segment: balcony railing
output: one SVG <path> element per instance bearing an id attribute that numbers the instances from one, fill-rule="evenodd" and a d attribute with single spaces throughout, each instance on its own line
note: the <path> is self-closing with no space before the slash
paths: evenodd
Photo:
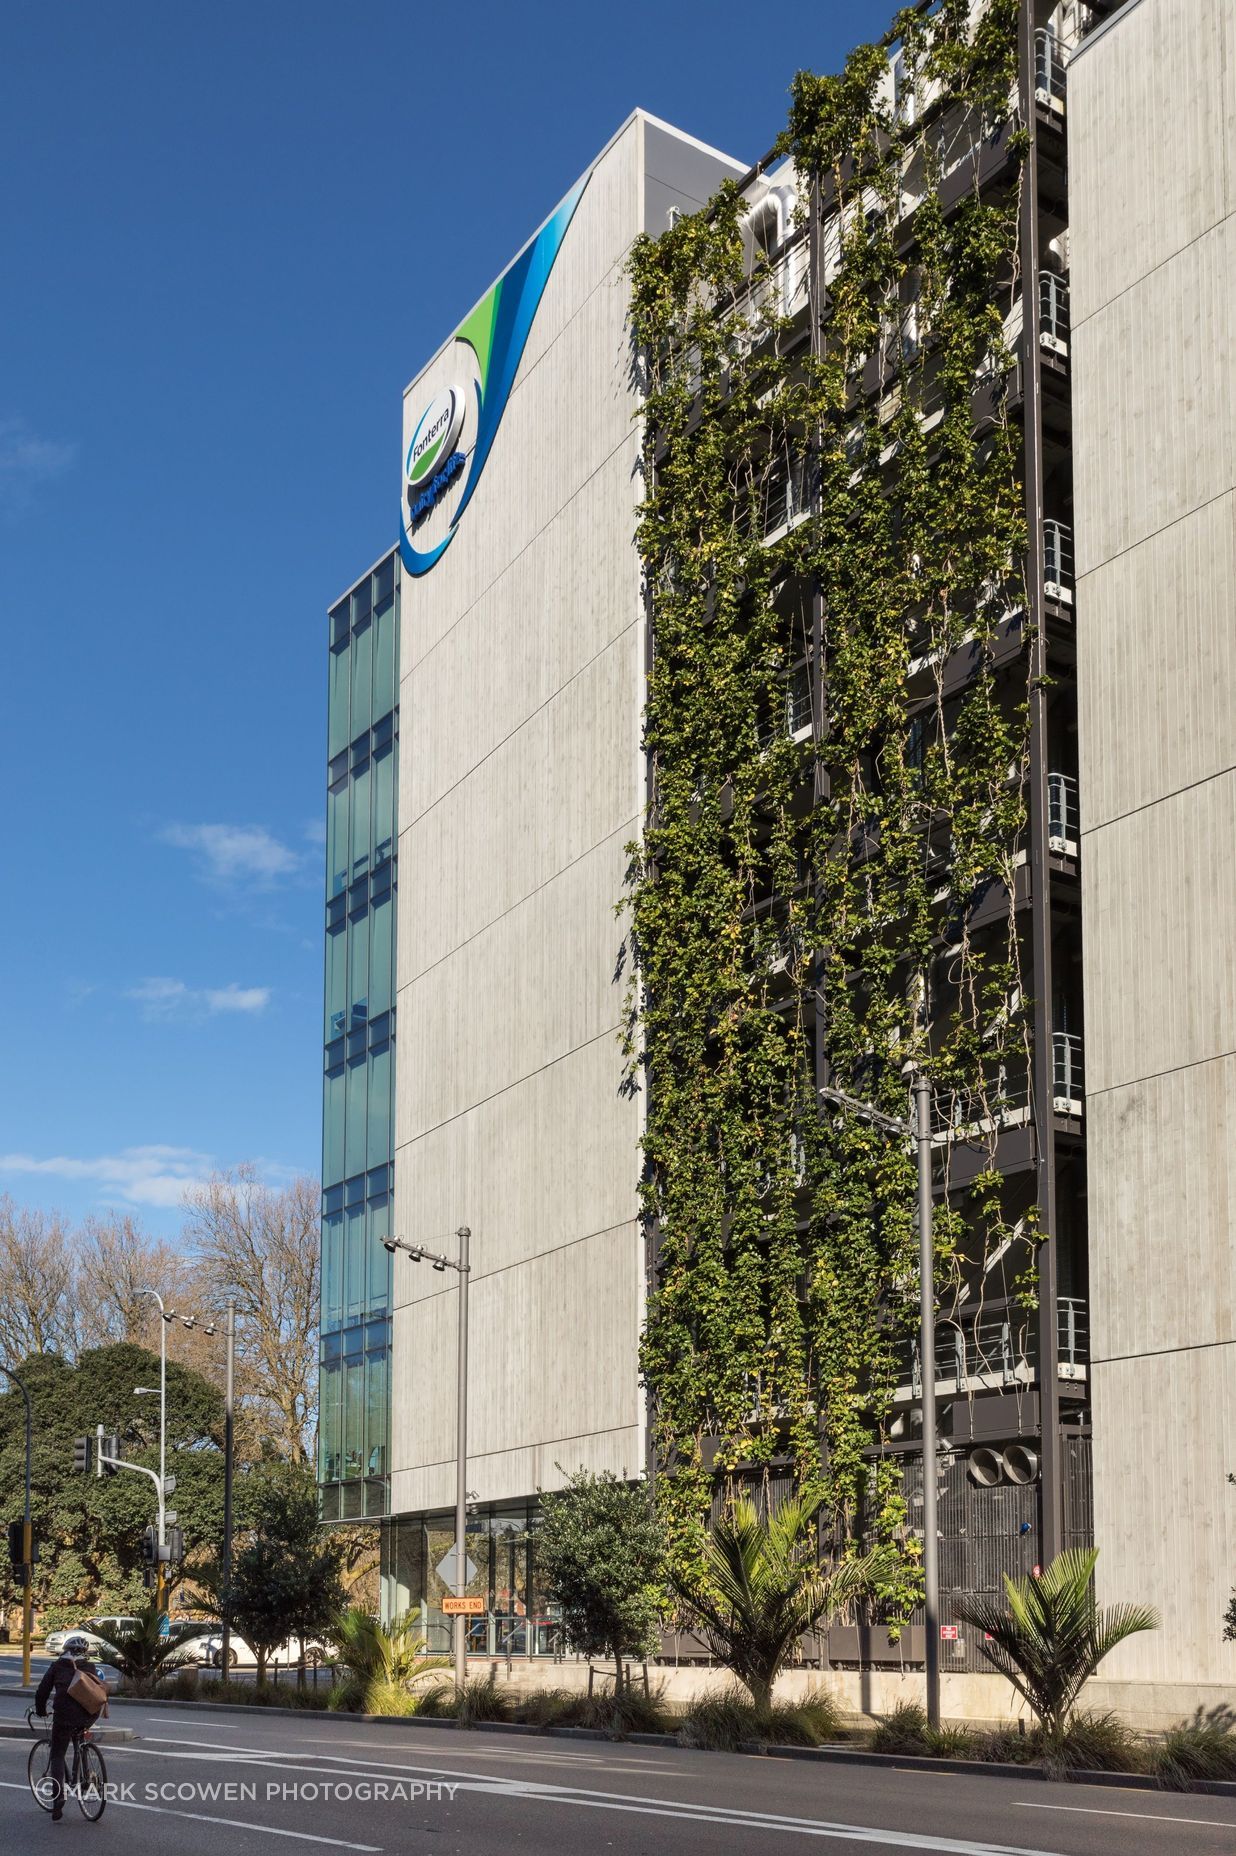
<path id="1" fill-rule="evenodd" d="M 932 1119 L 933 1145 L 944 1146 L 951 1141 L 972 1140 L 1001 1128 L 1022 1125 L 1030 1119 L 1030 1093 L 1028 1071 L 1024 1058 L 1015 1058 L 1012 1062 L 996 1066 L 981 1089 L 950 1089 L 938 1087 L 932 1093 Z"/>
<path id="2" fill-rule="evenodd" d="M 779 735 L 786 735 L 793 740 L 801 740 L 810 735 L 813 725 L 810 668 L 805 663 L 792 671 L 783 684 L 773 720 L 762 723 L 757 734 L 761 750 L 767 750 Z"/>
<path id="3" fill-rule="evenodd" d="M 1056 1030 L 1053 1034 L 1053 1104 L 1057 1113 L 1080 1117 L 1084 1111 L 1084 1093 L 1083 1041 L 1080 1034 Z"/>
<path id="4" fill-rule="evenodd" d="M 1044 596 L 1060 605 L 1072 605 L 1074 580 L 1073 541 L 1071 529 L 1059 520 L 1048 518 L 1043 525 Z"/>
<path id="5" fill-rule="evenodd" d="M 1045 271 L 1039 275 L 1040 344 L 1061 356 L 1068 355 L 1070 328 L 1069 286 L 1065 279 L 1055 272 Z"/>
<path id="6" fill-rule="evenodd" d="M 1048 837 L 1050 850 L 1058 855 L 1076 858 L 1078 854 L 1080 831 L 1079 796 L 1077 778 L 1063 773 L 1051 772 L 1048 776 Z"/>
<path id="7" fill-rule="evenodd" d="M 1039 1342 L 1038 1312 L 996 1301 L 937 1321 L 935 1340 L 935 1375 L 937 1396 L 1026 1388 L 1038 1382 Z M 1085 1379 L 1088 1368 L 1088 1315 L 1085 1302 L 1078 1298 L 1059 1298 L 1057 1305 L 1057 1376 L 1062 1379 Z M 899 1346 L 895 1398 L 902 1403 L 918 1402 L 922 1395 L 921 1357 L 917 1335 L 907 1336 Z"/>
<path id="8" fill-rule="evenodd" d="M 1035 33 L 1035 83 L 1036 101 L 1061 113 L 1065 109 L 1067 61 L 1065 53 L 1055 32 L 1050 28 L 1042 28 Z"/>

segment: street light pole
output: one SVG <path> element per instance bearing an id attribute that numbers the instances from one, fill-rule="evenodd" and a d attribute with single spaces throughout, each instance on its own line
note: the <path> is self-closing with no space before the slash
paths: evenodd
<path id="1" fill-rule="evenodd" d="M 235 1301 L 229 1297 L 227 1312 L 225 1431 L 224 1527 L 222 1549 L 222 1679 L 226 1683 L 229 1677 L 231 1600 L 230 1587 L 232 1557 L 234 1389 Z"/>
<path id="2" fill-rule="evenodd" d="M 889 1133 L 915 1140 L 917 1153 L 920 1307 L 919 1356 L 920 1360 L 923 1499 L 923 1547 L 926 1713 L 931 1728 L 940 1726 L 938 1490 L 938 1459 L 935 1378 L 935 1309 L 931 1119 L 931 1085 L 924 1071 L 914 1066 L 915 1121 L 889 1115 L 870 1104 L 829 1086 L 820 1086 L 818 1095 Z"/>
<path id="3" fill-rule="evenodd" d="M 166 1544 L 165 1504 L 166 1488 L 166 1337 L 168 1318 L 162 1297 L 154 1288 L 145 1288 L 136 1293 L 152 1296 L 158 1304 L 160 1315 L 160 1425 L 158 1539 L 159 1557 L 157 1565 L 156 1599 L 160 1613 L 164 1608 L 165 1581 L 163 1551 Z"/>
<path id="4" fill-rule="evenodd" d="M 470 1227 L 462 1224 L 455 1233 L 460 1246 L 457 1258 L 429 1251 L 422 1245 L 409 1243 L 395 1236 L 380 1239 L 388 1252 L 403 1250 L 415 1261 L 429 1260 L 436 1271 L 455 1270 L 459 1276 L 457 1364 L 457 1452 L 455 1555 L 455 1596 L 463 1599 L 467 1582 L 466 1561 L 466 1503 L 468 1328 L 468 1304 Z M 454 1676 L 457 1692 L 462 1694 L 466 1677 L 466 1620 L 461 1611 L 455 1615 L 453 1637 Z"/>
<path id="5" fill-rule="evenodd" d="M 22 1394 L 25 1407 L 25 1468 L 23 1524 L 23 1635 L 22 1644 L 23 1664 L 22 1687 L 29 1687 L 31 1678 L 33 1551 L 31 1500 L 32 1459 L 32 1405 L 28 1389 L 10 1368 L 0 1365 L 1 1369 Z"/>
<path id="6" fill-rule="evenodd" d="M 921 1069 L 915 1073 L 916 1132 L 918 1169 L 918 1216 L 920 1259 L 920 1360 L 923 1495 L 926 1711 L 930 1728 L 938 1729 L 940 1721 L 940 1667 L 937 1414 L 936 1397 L 934 1255 L 930 1081 Z"/>
<path id="7" fill-rule="evenodd" d="M 468 1300 L 470 1228 L 465 1225 L 456 1231 L 460 1246 L 457 1363 L 457 1476 L 456 1501 L 456 1594 L 462 1598 L 466 1589 L 466 1500 Z M 455 1620 L 454 1649 L 454 1674 L 457 1693 L 462 1695 L 466 1678 L 466 1617 L 461 1613 Z"/>

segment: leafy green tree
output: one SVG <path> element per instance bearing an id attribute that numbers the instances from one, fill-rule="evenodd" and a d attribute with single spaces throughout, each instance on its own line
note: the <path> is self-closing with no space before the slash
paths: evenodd
<path id="1" fill-rule="evenodd" d="M 773 1685 L 802 1634 L 809 1633 L 887 1576 L 892 1550 L 880 1547 L 865 1556 L 842 1560 L 826 1568 L 820 1562 L 817 1522 L 822 1495 L 811 1491 L 789 1499 L 765 1520 L 749 1497 L 738 1498 L 729 1514 L 714 1524 L 696 1568 L 674 1574 L 674 1586 L 693 1628 L 708 1644 L 712 1654 L 746 1686 L 758 1711 L 766 1714 L 772 1706 Z"/>
<path id="2" fill-rule="evenodd" d="M 72 1472 L 73 1437 L 93 1433 L 98 1422 L 119 1434 L 124 1456 L 153 1470 L 158 1468 L 159 1400 L 134 1396 L 136 1385 L 158 1385 L 159 1356 L 132 1344 L 116 1344 L 85 1351 L 74 1366 L 57 1354 L 34 1355 L 15 1367 L 31 1393 L 33 1412 L 32 1516 L 40 1553 L 34 1584 L 35 1606 L 135 1610 L 144 1600 L 141 1572 L 141 1531 L 155 1519 L 155 1493 L 147 1477 L 121 1473 L 104 1479 Z M 199 1375 L 170 1361 L 167 1370 L 167 1466 L 178 1477 L 175 1503 L 189 1556 L 217 1547 L 222 1525 L 222 1453 L 223 1401 L 216 1388 Z M 24 1466 L 24 1409 L 18 1392 L 0 1394 L 0 1521 L 18 1518 L 22 1510 Z M 0 1602 L 16 1603 L 18 1596 L 4 1560 Z"/>
<path id="3" fill-rule="evenodd" d="M 1098 1549 L 1063 1551 L 1038 1577 L 1014 1579 L 1005 1574 L 1006 1606 L 977 1594 L 957 1601 L 954 1615 L 985 1634 L 979 1646 L 985 1656 L 1025 1699 L 1040 1722 L 1048 1748 L 1060 1748 L 1081 1689 L 1110 1651 L 1132 1634 L 1158 1627 L 1158 1614 L 1150 1607 L 1127 1604 L 1099 1610 L 1092 1585 Z"/>
<path id="4" fill-rule="evenodd" d="M 251 1527 L 234 1548 L 230 1586 L 215 1586 L 221 1605 L 226 1607 L 232 1626 L 249 1642 L 257 1657 L 259 1686 L 264 1684 L 268 1656 L 290 1636 L 306 1639 L 330 1635 L 345 1604 L 341 1569 L 343 1548 L 319 1525 L 315 1482 L 307 1466 L 271 1463 L 252 1482 Z M 298 1682 L 305 1683 L 302 1663 Z"/>
<path id="5" fill-rule="evenodd" d="M 562 1491 L 542 1496 L 542 1525 L 535 1539 L 537 1563 L 548 1599 L 561 1607 L 567 1638 L 582 1654 L 612 1656 L 616 1666 L 615 1695 L 621 1696 L 624 1686 L 623 1659 L 646 1655 L 655 1644 L 664 1598 L 665 1541 L 644 1484 L 624 1482 L 608 1472 L 600 1476 L 579 1470 Z"/>

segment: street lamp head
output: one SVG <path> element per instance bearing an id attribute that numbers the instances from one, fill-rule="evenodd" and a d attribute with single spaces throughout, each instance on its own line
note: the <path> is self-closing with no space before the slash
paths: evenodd
<path id="1" fill-rule="evenodd" d="M 381 1239 L 382 1247 L 389 1253 L 393 1255 L 399 1246 L 396 1239 L 389 1237 L 385 1237 Z"/>
<path id="2" fill-rule="evenodd" d="M 443 1257 L 439 1257 L 434 1260 L 433 1267 L 436 1272 L 441 1273 L 445 1271 L 446 1267 L 446 1262 Z"/>
<path id="3" fill-rule="evenodd" d="M 133 1390 L 135 1396 L 145 1396 L 143 1395 L 155 1396 L 159 1395 L 158 1389 L 139 1386 L 135 1386 Z"/>
<path id="4" fill-rule="evenodd" d="M 204 1335 L 214 1337 L 218 1331 L 214 1323 L 209 1323 L 202 1330 Z"/>

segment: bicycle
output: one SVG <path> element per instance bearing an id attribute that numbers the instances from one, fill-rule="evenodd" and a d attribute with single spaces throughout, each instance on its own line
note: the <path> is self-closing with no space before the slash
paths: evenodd
<path id="1" fill-rule="evenodd" d="M 75 1796 L 83 1815 L 88 1821 L 97 1822 L 105 1810 L 107 1790 L 107 1773 L 101 1751 L 93 1739 L 91 1726 L 73 1730 L 71 1763 L 67 1758 L 64 1786 L 65 1797 Z M 50 1813 L 54 1808 L 56 1785 L 50 1774 L 51 1748 L 50 1719 L 44 1722 L 32 1708 L 27 1710 L 27 1722 L 37 1741 L 29 1753 L 27 1773 L 30 1790 L 39 1808 Z"/>

